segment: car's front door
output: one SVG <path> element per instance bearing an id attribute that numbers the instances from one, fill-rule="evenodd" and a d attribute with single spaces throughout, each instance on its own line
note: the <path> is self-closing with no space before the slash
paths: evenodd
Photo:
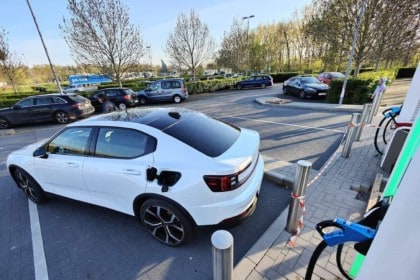
<path id="1" fill-rule="evenodd" d="M 83 177 L 83 168 L 88 148 L 89 139 L 91 135 L 92 129 L 88 127 L 69 127 L 64 130 L 55 137 L 45 146 L 48 154 L 47 158 L 35 158 L 35 170 L 41 182 L 39 182 L 45 189 L 45 191 L 54 193 L 66 197 L 78 200 L 89 202 L 89 192 L 87 191 Z"/>

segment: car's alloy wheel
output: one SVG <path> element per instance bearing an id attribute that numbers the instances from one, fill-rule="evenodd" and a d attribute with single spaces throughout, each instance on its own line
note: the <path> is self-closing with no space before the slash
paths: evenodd
<path id="1" fill-rule="evenodd" d="M 266 84 L 261 84 L 261 88 L 264 89 L 266 88 Z"/>
<path id="2" fill-rule="evenodd" d="M 68 113 L 67 113 L 63 111 L 60 111 L 55 113 L 55 119 L 58 123 L 63 124 L 67 124 L 69 121 Z"/>
<path id="3" fill-rule="evenodd" d="M 188 217 L 184 214 L 176 207 L 166 202 L 153 199 L 149 199 L 140 207 L 140 221 L 157 240 L 169 246 L 178 246 L 188 241 L 192 237 L 193 231 L 193 227 Z"/>
<path id="4" fill-rule="evenodd" d="M 46 196 L 44 192 L 40 186 L 36 182 L 27 172 L 20 168 L 16 168 L 14 172 L 13 177 L 18 187 L 23 190 L 23 191 L 27 196 L 29 199 L 35 203 L 41 203 L 45 201 L 46 200 Z"/>
<path id="5" fill-rule="evenodd" d="M 0 129 L 5 129 L 9 128 L 9 122 L 5 119 L 4 118 L 0 118 Z"/>
<path id="6" fill-rule="evenodd" d="M 177 95 L 175 95 L 173 99 L 174 103 L 180 103 L 181 101 L 181 97 Z"/>
<path id="7" fill-rule="evenodd" d="M 302 91 L 304 90 L 300 91 L 299 96 L 299 98 L 304 99 L 306 96 L 304 91 Z"/>
<path id="8" fill-rule="evenodd" d="M 141 105 L 145 105 L 147 102 L 146 98 L 142 97 L 139 98 L 139 102 Z"/>
<path id="9" fill-rule="evenodd" d="M 118 106 L 118 108 L 122 111 L 126 111 L 127 109 L 127 107 L 125 103 L 120 103 Z"/>

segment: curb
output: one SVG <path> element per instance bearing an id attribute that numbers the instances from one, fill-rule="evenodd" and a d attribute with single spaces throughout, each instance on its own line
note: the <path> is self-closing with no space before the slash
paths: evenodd
<path id="1" fill-rule="evenodd" d="M 3 136 L 13 135 L 17 132 L 13 129 L 6 129 L 4 130 L 0 130 L 0 137 Z"/>

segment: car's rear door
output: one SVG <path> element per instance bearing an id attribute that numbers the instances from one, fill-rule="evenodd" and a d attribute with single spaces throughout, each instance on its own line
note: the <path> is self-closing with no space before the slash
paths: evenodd
<path id="1" fill-rule="evenodd" d="M 133 214 L 133 202 L 136 197 L 144 192 L 147 184 L 146 174 L 148 169 L 153 165 L 153 153 L 156 146 L 156 140 L 152 137 L 137 130 L 125 128 L 107 127 L 100 127 L 97 132 L 92 156 L 87 157 L 84 164 L 83 177 L 91 196 L 92 203 L 116 210 L 128 214 Z"/>

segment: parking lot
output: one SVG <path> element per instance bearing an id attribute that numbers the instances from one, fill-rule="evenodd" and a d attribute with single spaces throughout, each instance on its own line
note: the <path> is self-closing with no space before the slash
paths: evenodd
<path id="1" fill-rule="evenodd" d="M 0 279 L 42 279 L 45 275 L 52 279 L 211 279 L 212 268 L 210 236 L 217 228 L 200 228 L 191 242 L 180 248 L 171 248 L 158 243 L 132 217 L 99 207 L 64 199 L 52 199 L 44 205 L 36 206 L 29 204 L 25 196 L 15 186 L 5 167 L 5 160 L 8 153 L 22 146 L 51 135 L 62 126 L 53 124 L 44 124 L 16 128 L 16 134 L 0 137 L 0 209 L 2 213 L 0 221 L 0 244 L 3 249 L 0 253 Z M 200 111 L 236 125 L 257 130 L 261 136 L 261 145 L 260 150 L 265 159 L 273 159 L 289 162 L 295 162 L 302 159 L 312 161 L 314 169 L 320 169 L 325 162 L 338 146 L 350 118 L 348 113 L 328 112 L 320 112 L 312 110 L 292 109 L 255 104 L 255 98 L 262 96 L 279 96 L 281 90 L 279 85 L 265 89 L 230 91 L 192 96 L 186 102 L 179 104 L 155 104 L 150 106 L 181 106 Z M 277 216 L 288 204 L 290 192 L 270 182 L 264 180 L 258 207 L 254 215 L 243 224 L 230 230 L 235 238 L 235 253 L 234 260 L 236 264 Z M 40 237 L 37 233 L 37 224 L 33 217 L 34 211 L 38 212 Z"/>

